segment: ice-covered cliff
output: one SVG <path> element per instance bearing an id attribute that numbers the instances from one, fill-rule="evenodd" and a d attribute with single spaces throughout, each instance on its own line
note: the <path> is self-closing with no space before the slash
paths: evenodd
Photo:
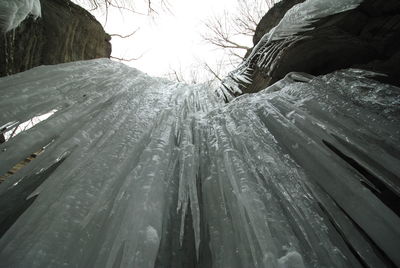
<path id="1" fill-rule="evenodd" d="M 177 267 L 231 268 L 252 267 L 295 268 L 308 267 L 400 267 L 400 245 L 400 96 L 398 87 L 377 82 L 377 74 L 357 69 L 344 69 L 320 76 L 290 72 L 285 78 L 255 94 L 244 94 L 227 104 L 214 90 L 202 85 L 188 85 L 150 77 L 137 70 L 105 59 L 41 67 L 0 79 L 0 128 L 10 139 L 0 145 L 0 249 L 0 267 L 97 267 Z M 14 136 L 14 130 L 32 118 L 44 120 Z M 279 46 L 260 47 L 265 55 L 274 54 Z M 313 13 L 318 14 L 318 6 L 314 6 Z"/>
<path id="2" fill-rule="evenodd" d="M 227 88 L 232 94 L 237 95 L 241 92 L 250 93 L 259 91 L 281 79 L 289 72 L 304 72 L 316 75 L 326 74 L 339 69 L 348 68 L 361 68 L 387 74 L 386 78 L 381 76 L 381 81 L 400 86 L 400 68 L 398 63 L 400 58 L 400 0 L 331 1 L 283 0 L 270 9 L 260 22 L 256 30 L 254 38 L 254 48 L 247 56 L 241 67 L 234 71 L 227 80 Z M 272 38 L 267 37 L 262 40 L 263 35 L 276 35 Z M 353 5 L 359 1 L 358 7 Z M 293 6 L 292 11 L 286 12 Z M 339 11 L 345 11 L 334 14 Z M 284 20 L 280 22 L 283 16 Z"/>
<path id="3" fill-rule="evenodd" d="M 399 192 L 399 89 L 370 80 L 369 73 L 358 70 L 346 70 L 315 78 L 294 74 L 278 84 L 254 95 L 245 95 L 226 105 L 216 98 L 212 91 L 201 86 L 187 86 L 149 77 L 136 70 L 108 60 L 96 60 L 38 68 L 0 80 L 0 122 L 18 121 L 23 122 L 34 116 L 57 110 L 52 116 L 28 130 L 19 134 L 0 146 L 0 173 L 4 174 L 27 156 L 45 147 L 39 156 L 0 185 L 0 213 L 2 231 L 9 228 L 0 241 L 1 267 L 304 267 L 387 267 L 400 264 L 397 251 L 400 245 Z"/>

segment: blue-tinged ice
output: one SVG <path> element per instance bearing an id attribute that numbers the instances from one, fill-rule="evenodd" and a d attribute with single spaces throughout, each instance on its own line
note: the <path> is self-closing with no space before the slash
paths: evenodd
<path id="1" fill-rule="evenodd" d="M 215 96 L 214 90 L 202 85 L 190 86 L 148 76 L 127 66 L 104 59 L 58 65 L 38 67 L 26 72 L 0 79 L 0 126 L 12 122 L 24 122 L 35 116 L 56 110 L 51 116 L 0 145 L 0 177 L 33 153 L 44 148 L 43 152 L 0 184 L 0 225 L 5 233 L 0 240 L 0 267 L 187 267 L 195 264 L 199 267 L 231 268 L 240 267 L 354 267 L 389 267 L 393 264 L 399 266 L 400 230 L 399 212 L 396 203 L 400 195 L 399 178 L 400 132 L 399 89 L 370 79 L 373 73 L 354 69 L 344 70 L 318 77 L 292 72 L 286 78 L 256 94 L 242 96 L 227 104 Z M 17 209 L 21 215 L 15 218 Z"/>

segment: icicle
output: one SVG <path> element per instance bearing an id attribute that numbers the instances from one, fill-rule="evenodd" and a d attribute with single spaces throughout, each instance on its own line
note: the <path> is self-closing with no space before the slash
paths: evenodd
<path id="1" fill-rule="evenodd" d="M 399 175 L 399 89 L 368 79 L 373 73 L 351 69 L 317 77 L 296 73 L 288 74 L 286 78 L 258 93 L 244 95 L 225 105 L 214 95 L 214 90 L 201 85 L 189 86 L 149 77 L 139 71 L 106 59 L 39 67 L 26 72 L 1 79 L 0 125 L 10 128 L 35 116 L 56 110 L 54 114 L 6 142 L 0 145 L 0 172 L 4 174 L 28 155 L 44 147 L 44 151 L 34 160 L 0 184 L 0 226 L 5 233 L 0 241 L 0 257 L 5 267 L 47 267 L 62 266 L 87 267 L 153 267 L 162 260 L 180 264 L 186 252 L 194 263 L 226 268 L 253 267 L 362 267 L 365 263 L 377 268 L 388 263 L 400 265 L 397 250 L 400 246 L 399 211 L 396 201 L 400 197 Z"/>

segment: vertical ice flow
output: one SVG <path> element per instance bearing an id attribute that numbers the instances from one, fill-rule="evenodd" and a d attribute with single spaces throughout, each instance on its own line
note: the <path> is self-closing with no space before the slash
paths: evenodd
<path id="1" fill-rule="evenodd" d="M 241 96 L 227 105 L 214 96 L 213 90 L 201 85 L 190 86 L 149 77 L 139 71 L 105 59 L 32 69 L 24 73 L 0 79 L 0 125 L 17 121 L 22 122 L 51 110 L 58 110 L 52 116 L 0 145 L 0 173 L 4 174 L 27 156 L 45 146 L 43 153 L 0 185 L 0 226 L 5 232 L 0 241 L 1 267 L 185 267 L 192 265 L 203 267 L 346 267 L 383 267 L 400 264 L 397 252 L 400 240 L 399 199 L 399 101 L 398 88 L 378 83 L 368 78 L 372 73 L 351 69 L 313 78 L 296 74 L 298 82 L 287 79 L 257 94 Z M 14 219 L 17 207 L 21 215 Z"/>

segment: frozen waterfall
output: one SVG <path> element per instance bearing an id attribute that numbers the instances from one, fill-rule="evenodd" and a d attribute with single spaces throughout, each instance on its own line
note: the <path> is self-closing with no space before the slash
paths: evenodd
<path id="1" fill-rule="evenodd" d="M 225 81 L 218 93 L 204 85 L 188 85 L 150 77 L 135 69 L 104 59 L 41 67 L 0 79 L 0 129 L 6 141 L 0 145 L 0 268 L 92 267 L 99 268 L 151 267 L 191 268 L 241 268 L 400 267 L 400 88 L 373 81 L 374 73 L 355 69 L 343 70 L 317 77 L 299 73 L 290 73 L 283 79 L 258 93 L 232 98 L 241 94 L 240 85 L 249 84 L 254 66 L 274 66 L 281 50 L 294 44 L 302 38 L 296 33 L 309 29 L 311 23 L 319 18 L 355 8 L 362 0 L 308 0 L 292 8 L 278 25 L 260 41 L 252 53 Z M 40 2 L 36 0 L 1 1 L 0 26 L 4 31 L 14 28 L 30 13 L 40 16 Z M 221 95 L 231 102 L 226 105 Z"/>
<path id="2" fill-rule="evenodd" d="M 0 177 L 33 153 L 40 151 L 37 157 L 13 174 L 9 174 L 0 185 L 0 229 L 4 234 L 0 241 L 0 267 L 138 267 L 213 267 L 217 268 L 254 267 L 391 267 L 400 265 L 400 239 L 399 182 L 400 168 L 399 88 L 379 83 L 369 78 L 373 74 L 365 71 L 349 69 L 318 77 L 294 73 L 272 86 L 256 94 L 242 96 L 227 104 L 218 99 L 212 90 L 201 85 L 189 86 L 147 76 L 139 71 L 105 59 L 51 66 L 42 66 L 23 73 L 0 79 L 0 125 L 27 121 L 33 117 L 57 111 L 45 120 L 0 145 Z"/>

